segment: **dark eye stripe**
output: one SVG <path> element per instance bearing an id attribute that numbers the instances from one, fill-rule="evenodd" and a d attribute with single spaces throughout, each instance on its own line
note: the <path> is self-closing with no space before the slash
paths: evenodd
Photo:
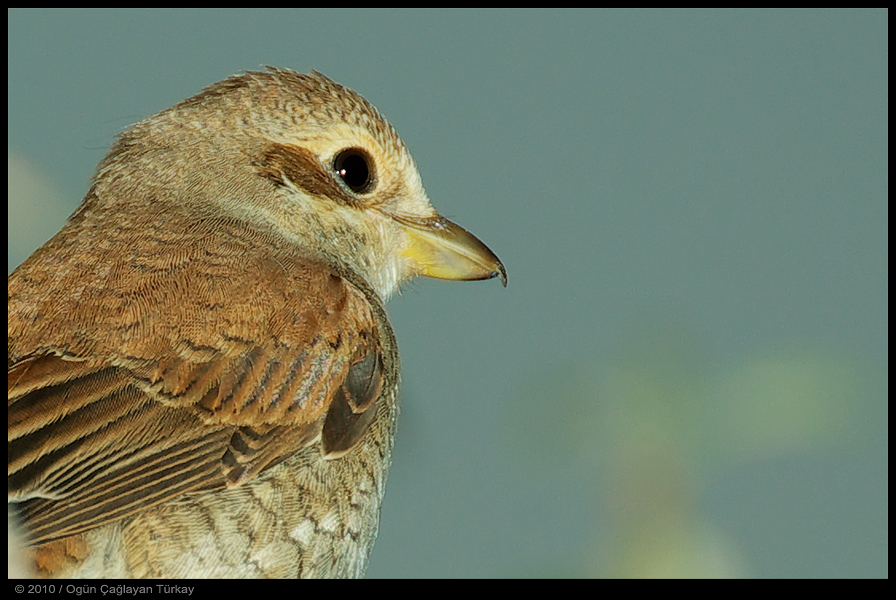
<path id="1" fill-rule="evenodd" d="M 356 194 L 370 193 L 376 186 L 377 180 L 372 158 L 361 148 L 351 148 L 341 151 L 334 160 L 332 170 L 326 169 L 315 154 L 302 147 L 285 144 L 271 144 L 255 164 L 260 174 L 278 185 L 290 184 L 303 190 L 310 195 L 326 197 L 343 204 L 357 205 L 361 203 Z"/>
<path id="2" fill-rule="evenodd" d="M 256 163 L 261 175 L 271 180 L 278 185 L 292 184 L 312 196 L 325 197 L 344 204 L 357 205 L 358 201 L 345 187 L 338 182 L 333 174 L 321 164 L 316 155 L 305 148 L 284 144 L 273 144 L 268 147 L 263 155 Z"/>

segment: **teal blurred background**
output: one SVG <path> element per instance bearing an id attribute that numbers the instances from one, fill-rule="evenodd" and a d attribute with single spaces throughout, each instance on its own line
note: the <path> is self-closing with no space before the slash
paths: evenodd
<path id="1" fill-rule="evenodd" d="M 401 346 L 404 370 L 403 407 L 379 536 L 368 574 L 372 577 L 641 576 L 888 577 L 888 11 L 187 11 L 102 11 L 8 10 L 8 270 L 56 231 L 87 190 L 93 169 L 119 131 L 233 73 L 267 64 L 322 72 L 363 94 L 385 114 L 410 146 L 435 207 L 485 240 L 507 265 L 509 284 L 417 281 L 388 304 Z"/>

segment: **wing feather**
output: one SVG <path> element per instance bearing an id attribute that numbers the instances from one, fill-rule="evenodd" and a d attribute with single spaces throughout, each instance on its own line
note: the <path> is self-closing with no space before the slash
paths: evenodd
<path id="1" fill-rule="evenodd" d="M 362 284 L 316 259 L 296 257 L 294 250 L 231 222 L 207 223 L 184 238 L 165 240 L 166 231 L 150 231 L 153 241 L 168 241 L 149 256 L 106 255 L 97 261 L 80 259 L 61 276 L 49 271 L 66 260 L 64 239 L 37 253 L 9 277 L 8 432 L 8 499 L 17 504 L 31 543 L 38 544 L 93 529 L 183 494 L 243 484 L 322 437 L 326 457 L 342 456 L 359 442 L 378 411 L 373 408 L 383 389 L 383 365 L 398 364 L 377 296 Z M 118 279 L 97 279 L 98 264 Z"/>

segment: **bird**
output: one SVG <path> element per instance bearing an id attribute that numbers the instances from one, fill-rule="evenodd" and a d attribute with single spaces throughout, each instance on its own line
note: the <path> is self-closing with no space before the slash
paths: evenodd
<path id="1" fill-rule="evenodd" d="M 396 339 L 383 305 L 405 283 L 419 276 L 453 280 L 507 279 L 504 265 L 482 241 L 432 208 L 411 154 L 388 121 L 364 97 L 319 73 L 268 67 L 231 76 L 122 132 L 98 166 L 86 196 L 61 230 L 8 276 L 8 512 L 20 520 L 28 563 L 38 577 L 211 578 L 358 577 L 364 574 L 376 534 L 399 410 L 400 361 Z"/>

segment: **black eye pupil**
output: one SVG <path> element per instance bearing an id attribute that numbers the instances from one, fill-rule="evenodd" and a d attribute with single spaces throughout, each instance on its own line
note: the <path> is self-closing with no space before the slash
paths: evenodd
<path id="1" fill-rule="evenodd" d="M 334 167 L 337 175 L 353 192 L 358 193 L 368 192 L 373 187 L 374 177 L 372 166 L 372 162 L 366 152 L 356 148 L 342 150 L 335 158 Z"/>

